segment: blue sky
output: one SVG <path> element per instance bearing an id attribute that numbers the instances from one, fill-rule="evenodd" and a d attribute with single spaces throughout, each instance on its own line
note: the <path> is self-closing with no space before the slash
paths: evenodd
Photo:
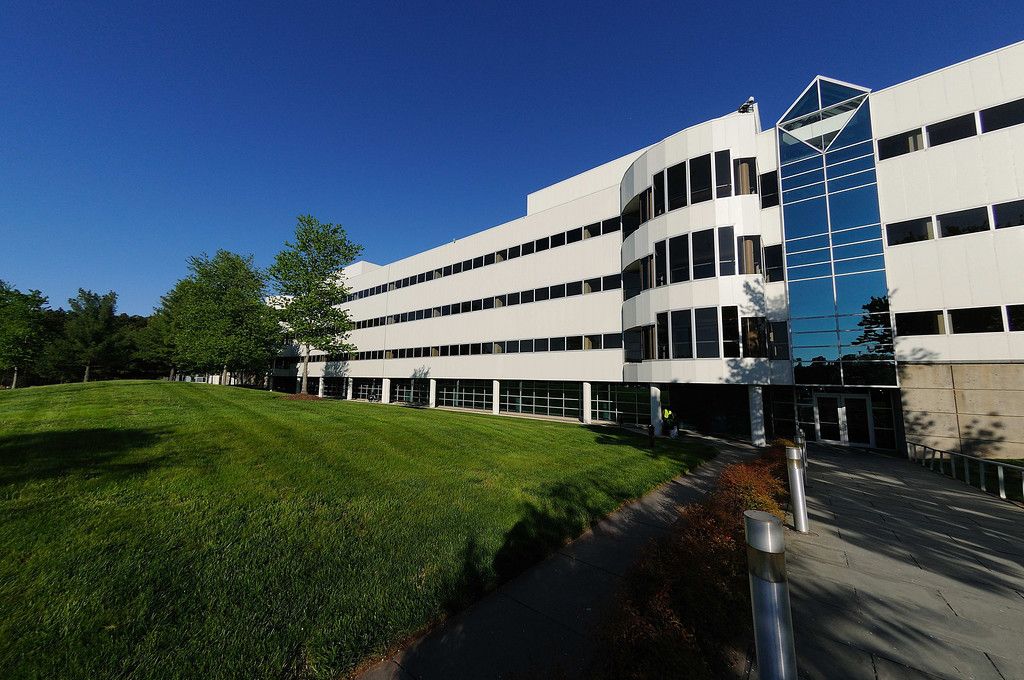
<path id="1" fill-rule="evenodd" d="M 300 212 L 345 225 L 371 262 L 387 262 L 522 215 L 527 193 L 736 108 L 749 94 L 759 98 L 764 123 L 770 125 L 817 72 L 876 89 L 1024 38 L 1024 4 L 999 0 L 977 6 L 956 2 L 789 2 L 781 12 L 764 14 L 773 3 L 466 3 L 241 3 L 3 3 L 0 18 L 0 277 L 23 289 L 40 288 L 59 307 L 81 287 L 119 292 L 122 311 L 146 314 L 185 271 L 187 256 L 223 248 L 252 255 L 265 267 L 290 235 Z"/>

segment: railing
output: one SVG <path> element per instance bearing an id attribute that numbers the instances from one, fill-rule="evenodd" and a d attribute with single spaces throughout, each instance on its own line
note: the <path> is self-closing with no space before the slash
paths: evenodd
<path id="1" fill-rule="evenodd" d="M 911 461 L 980 489 L 988 493 L 997 493 L 1001 499 L 1024 500 L 1024 466 L 1001 461 L 996 459 L 984 459 L 973 455 L 956 452 L 938 450 L 925 445 L 908 441 L 908 457 Z M 1014 477 L 1019 478 L 1019 484 L 1011 484 Z"/>

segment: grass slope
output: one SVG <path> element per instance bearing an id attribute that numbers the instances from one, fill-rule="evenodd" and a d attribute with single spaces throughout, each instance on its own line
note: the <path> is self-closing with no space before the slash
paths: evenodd
<path id="1" fill-rule="evenodd" d="M 333 677 L 344 673 L 522 569 L 591 521 L 694 464 L 707 451 L 696 444 L 662 444 L 656 455 L 643 448 L 647 441 L 613 429 L 346 402 L 300 402 L 267 393 L 202 385 L 136 381 L 32 388 L 0 394 L 0 677 Z"/>

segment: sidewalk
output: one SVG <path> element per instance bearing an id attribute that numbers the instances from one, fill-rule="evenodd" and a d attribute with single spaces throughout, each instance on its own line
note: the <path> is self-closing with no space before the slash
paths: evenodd
<path id="1" fill-rule="evenodd" d="M 593 642 L 592 629 L 611 603 L 620 579 L 649 540 L 666 532 L 677 517 L 676 506 L 697 500 L 712 488 L 723 466 L 754 454 L 754 448 L 713 440 L 721 453 L 690 475 L 676 478 L 600 522 L 591 530 L 544 561 L 511 580 L 435 630 L 361 675 L 361 680 L 444 680 L 502 678 L 578 677 L 584 663 L 590 658 Z"/>
<path id="2" fill-rule="evenodd" d="M 787 530 L 787 552 L 797 652 L 802 675 L 811 678 L 979 678 L 1001 680 L 1024 678 L 1024 509 L 895 457 L 810 445 L 807 493 L 811 533 L 805 536 Z"/>

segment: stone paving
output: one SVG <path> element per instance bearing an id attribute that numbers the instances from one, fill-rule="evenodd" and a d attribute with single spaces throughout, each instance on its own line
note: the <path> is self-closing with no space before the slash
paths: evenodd
<path id="1" fill-rule="evenodd" d="M 895 457 L 811 445 L 807 489 L 811 534 L 787 533 L 787 557 L 800 673 L 806 678 L 990 678 L 994 680 L 1024 679 L 1024 509 Z"/>

